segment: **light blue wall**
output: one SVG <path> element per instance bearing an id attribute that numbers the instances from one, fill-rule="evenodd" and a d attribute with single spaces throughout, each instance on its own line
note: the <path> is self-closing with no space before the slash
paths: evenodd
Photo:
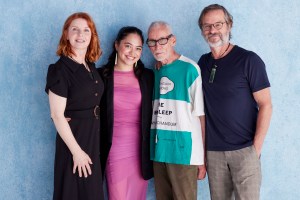
<path id="1" fill-rule="evenodd" d="M 49 64 L 57 60 L 55 53 L 64 20 L 73 12 L 82 11 L 89 12 L 96 22 L 104 54 L 98 63 L 103 65 L 111 49 L 111 45 L 117 31 L 121 26 L 130 25 L 139 26 L 145 33 L 151 21 L 158 20 L 168 21 L 173 27 L 174 33 L 177 37 L 177 51 L 197 61 L 200 55 L 209 51 L 208 47 L 203 40 L 197 25 L 198 16 L 203 7 L 214 2 L 206 0 L 163 0 L 125 0 L 29 0 L 25 1 L 17 0 L 1 1 L 0 8 L 0 158 L 0 200 L 30 200 L 51 199 L 53 187 L 53 167 L 55 130 L 49 116 L 48 99 L 44 91 L 46 71 Z M 299 114 L 300 108 L 300 56 L 299 51 L 300 37 L 300 0 L 281 1 L 277 0 L 243 0 L 214 1 L 226 6 L 234 17 L 233 34 L 233 43 L 254 51 L 260 55 L 265 62 L 272 86 L 272 91 L 274 111 L 271 126 L 265 142 L 261 158 L 262 162 L 263 180 L 261 192 L 261 200 L 279 200 L 283 199 L 294 200 L 300 199 L 299 185 L 300 151 L 300 118 Z M 199 199 L 209 199 L 209 194 L 207 181 L 199 182 Z M 145 62 L 149 67 L 153 63 L 153 59 L 145 45 L 143 57 Z M 154 199 L 153 185 L 151 182 L 149 192 L 148 199 Z"/>

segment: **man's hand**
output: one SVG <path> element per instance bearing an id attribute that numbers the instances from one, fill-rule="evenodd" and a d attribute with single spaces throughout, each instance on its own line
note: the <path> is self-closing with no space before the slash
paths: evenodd
<path id="1" fill-rule="evenodd" d="M 198 166 L 198 180 L 201 180 L 205 178 L 206 176 L 206 169 L 205 165 L 202 165 Z"/>
<path id="2" fill-rule="evenodd" d="M 253 145 L 258 157 L 260 158 L 261 152 L 261 145 L 260 147 L 254 143 L 254 145 Z"/>

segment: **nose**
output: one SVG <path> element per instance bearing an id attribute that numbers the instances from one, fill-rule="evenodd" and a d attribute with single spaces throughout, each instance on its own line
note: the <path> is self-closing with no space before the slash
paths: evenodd
<path id="1" fill-rule="evenodd" d="M 213 23 L 210 27 L 209 32 L 212 33 L 216 33 L 214 32 L 218 31 L 213 25 Z"/>
<path id="2" fill-rule="evenodd" d="M 132 49 L 129 51 L 129 55 L 132 56 L 135 54 L 134 50 Z"/>
<path id="3" fill-rule="evenodd" d="M 84 31 L 79 29 L 77 31 L 78 36 L 79 35 L 84 35 Z"/>
<path id="4" fill-rule="evenodd" d="M 135 57 L 137 57 L 139 55 L 139 51 L 135 49 L 131 48 L 133 49 L 131 49 L 128 51 L 128 55 Z"/>
<path id="5" fill-rule="evenodd" d="M 162 45 L 159 44 L 157 40 L 154 47 L 156 51 L 156 49 L 161 49 Z"/>

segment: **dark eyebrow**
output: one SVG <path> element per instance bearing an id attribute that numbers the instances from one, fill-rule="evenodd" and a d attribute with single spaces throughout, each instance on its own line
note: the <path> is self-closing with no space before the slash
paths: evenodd
<path id="1" fill-rule="evenodd" d="M 134 45 L 128 42 L 123 43 L 125 44 L 129 44 L 133 46 Z M 142 46 L 138 46 L 136 47 L 141 47 L 142 49 Z"/>

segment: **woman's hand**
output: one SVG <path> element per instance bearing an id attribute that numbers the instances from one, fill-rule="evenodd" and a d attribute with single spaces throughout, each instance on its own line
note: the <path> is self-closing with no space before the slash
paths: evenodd
<path id="1" fill-rule="evenodd" d="M 79 150 L 79 151 L 73 154 L 73 160 L 74 164 L 73 169 L 73 174 L 77 173 L 76 172 L 76 169 L 78 169 L 79 177 L 82 177 L 82 171 L 85 178 L 87 178 L 89 174 L 90 176 L 92 173 L 90 165 L 93 164 L 90 158 L 83 150 Z"/>

